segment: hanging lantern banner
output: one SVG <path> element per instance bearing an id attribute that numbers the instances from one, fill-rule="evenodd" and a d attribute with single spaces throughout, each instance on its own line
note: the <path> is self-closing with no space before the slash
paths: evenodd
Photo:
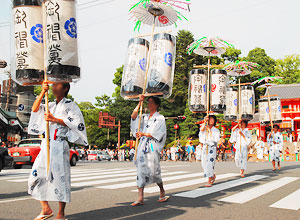
<path id="1" fill-rule="evenodd" d="M 169 34 L 163 33 L 165 34 L 158 34 L 154 35 L 153 49 L 149 69 L 149 73 L 147 86 L 146 91 L 149 93 L 163 93 L 163 97 L 166 98 L 170 96 L 172 92 L 173 82 L 175 67 L 176 43 L 176 38 Z"/>
<path id="2" fill-rule="evenodd" d="M 206 86 L 207 80 L 207 71 L 202 69 L 194 69 L 191 71 L 190 78 L 190 84 L 189 89 L 190 87 L 189 96 L 189 107 L 192 112 L 205 112 L 207 109 L 207 99 L 206 101 L 207 95 L 207 84 Z"/>
<path id="3" fill-rule="evenodd" d="M 133 96 L 137 95 L 142 94 L 144 85 L 145 74 L 147 63 L 147 58 L 149 50 L 149 43 L 147 40 L 140 38 L 131 38 L 128 45 L 128 50 L 126 58 L 127 58 L 124 67 L 121 89 L 121 96 L 124 98 L 129 96 Z"/>
<path id="4" fill-rule="evenodd" d="M 222 112 L 226 110 L 226 105 L 225 101 L 226 95 L 226 86 L 227 74 L 225 70 L 222 70 L 216 69 L 211 71 L 211 110 L 217 112 Z"/>
<path id="5" fill-rule="evenodd" d="M 18 82 L 23 85 L 28 84 L 37 84 L 43 81 L 44 71 L 44 62 L 43 29 L 42 4 L 40 0 L 30 0 L 26 1 L 16 0 L 12 0 L 13 8 L 13 14 L 14 24 L 13 28 L 14 50 L 12 60 L 13 78 Z"/>
<path id="6" fill-rule="evenodd" d="M 271 115 L 273 123 L 276 124 L 282 123 L 282 116 L 281 101 L 279 97 L 271 97 L 270 100 Z M 270 111 L 268 102 L 268 98 L 261 98 L 259 101 L 259 110 L 260 120 L 261 124 L 267 125 L 270 124 Z"/>
<path id="7" fill-rule="evenodd" d="M 80 76 L 80 69 L 78 63 L 78 45 L 77 41 L 78 35 L 77 31 L 76 10 L 76 0 L 44 0 L 43 8 L 45 16 L 46 30 L 46 41 L 47 51 L 46 55 L 47 63 L 47 72 L 49 81 L 66 81 L 70 82 L 79 80 Z"/>
<path id="8" fill-rule="evenodd" d="M 243 120 L 252 120 L 253 118 L 254 113 L 255 109 L 255 101 L 254 90 L 253 86 L 248 85 L 246 86 L 242 86 L 241 91 L 241 116 Z"/>
<path id="9" fill-rule="evenodd" d="M 225 120 L 232 121 L 236 121 L 238 117 L 238 91 L 236 88 L 228 87 L 226 93 L 226 105 Z"/>

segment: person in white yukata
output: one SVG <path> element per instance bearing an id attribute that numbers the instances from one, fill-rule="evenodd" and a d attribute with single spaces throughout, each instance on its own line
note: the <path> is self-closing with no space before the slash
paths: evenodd
<path id="1" fill-rule="evenodd" d="M 276 169 L 276 163 L 277 161 L 279 171 L 281 169 L 280 162 L 280 153 L 282 152 L 283 144 L 283 137 L 279 130 L 279 126 L 278 125 L 274 125 L 274 130 L 268 135 L 267 140 L 268 143 L 270 147 L 269 151 L 270 157 L 270 161 L 272 161 L 273 169 L 274 172 Z"/>
<path id="2" fill-rule="evenodd" d="M 48 203 L 50 201 L 55 201 L 59 202 L 59 210 L 55 220 L 65 220 L 65 207 L 67 202 L 70 202 L 71 189 L 70 172 L 70 154 L 67 140 L 70 142 L 82 145 L 88 145 L 87 141 L 86 132 L 83 116 L 78 106 L 73 102 L 66 98 L 70 88 L 70 83 L 54 83 L 52 88 L 53 94 L 56 98 L 56 102 L 49 102 L 49 113 L 46 112 L 45 105 L 41 104 L 43 98 L 45 94 L 49 89 L 48 82 L 43 83 L 42 91 L 35 101 L 32 107 L 32 112 L 28 128 L 28 134 L 41 135 L 46 131 L 46 121 L 49 121 L 50 139 L 50 167 L 47 174 L 47 153 L 46 140 L 43 138 L 41 145 L 41 150 L 33 165 L 31 173 L 28 182 L 28 192 L 34 199 L 39 200 L 42 207 L 42 211 L 34 220 L 50 219 L 53 215 L 53 212 Z"/>
<path id="3" fill-rule="evenodd" d="M 166 127 L 165 120 L 164 116 L 157 112 L 160 106 L 161 102 L 158 97 L 148 97 L 148 108 L 151 114 L 143 114 L 141 121 L 141 127 L 140 132 L 138 132 L 139 112 L 140 107 L 145 97 L 141 95 L 139 103 L 133 112 L 131 116 L 131 131 L 136 138 L 140 139 L 138 147 L 136 161 L 135 161 L 137 169 L 137 178 L 138 200 L 130 205 L 135 206 L 144 205 L 144 187 L 150 184 L 155 183 L 159 186 L 160 190 L 160 196 L 157 202 L 166 202 L 169 198 L 169 196 L 166 197 L 161 176 L 160 159 L 160 153 L 165 145 L 166 139 Z"/>
<path id="4" fill-rule="evenodd" d="M 206 186 L 207 187 L 211 187 L 214 183 L 216 179 L 216 176 L 214 172 L 217 151 L 217 147 L 220 140 L 220 131 L 215 127 L 217 122 L 216 116 L 212 115 L 204 117 L 204 121 L 200 128 L 199 139 L 199 143 L 203 144 L 201 161 L 203 170 L 204 170 L 204 177 L 208 177 L 208 182 Z M 207 124 L 208 121 L 208 126 Z"/>
<path id="5" fill-rule="evenodd" d="M 262 137 L 258 137 L 257 143 L 256 141 L 254 148 L 255 147 L 257 151 L 257 162 L 260 161 L 264 162 L 264 152 L 265 144 L 262 140 Z"/>
<path id="6" fill-rule="evenodd" d="M 248 121 L 244 120 L 239 120 L 238 124 L 234 127 L 233 127 L 231 135 L 230 142 L 232 142 L 236 143 L 235 145 L 236 151 L 235 156 L 235 160 L 236 166 L 240 168 L 240 175 L 243 179 L 245 177 L 244 173 L 247 167 L 248 151 L 248 146 L 250 145 L 251 141 L 251 134 L 247 128 L 248 124 Z"/>

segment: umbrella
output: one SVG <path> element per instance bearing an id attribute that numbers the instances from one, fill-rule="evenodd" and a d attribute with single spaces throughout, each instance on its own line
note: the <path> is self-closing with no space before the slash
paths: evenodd
<path id="1" fill-rule="evenodd" d="M 225 68 L 229 76 L 233 76 L 236 77 L 248 75 L 252 72 L 253 69 L 259 66 L 257 63 L 250 62 L 246 61 L 237 61 L 234 63 L 227 64 Z"/>
<path id="2" fill-rule="evenodd" d="M 261 85 L 256 88 L 268 88 L 273 86 L 277 84 L 266 83 L 266 84 Z"/>
<path id="3" fill-rule="evenodd" d="M 188 54 L 192 54 L 193 52 L 196 54 L 204 56 L 217 56 L 222 54 L 225 53 L 227 48 L 234 48 L 234 46 L 228 42 L 218 37 L 213 38 L 203 37 L 189 45 L 187 49 L 188 50 Z"/>
<path id="4" fill-rule="evenodd" d="M 149 25 L 153 25 L 153 22 L 156 27 L 163 27 L 168 26 L 174 24 L 176 25 L 177 20 L 188 20 L 181 12 L 175 9 L 175 8 L 183 10 L 189 10 L 190 0 L 184 0 L 180 1 L 176 0 L 141 0 L 132 6 L 129 10 L 133 15 L 136 19 L 136 24 L 134 29 L 139 31 L 142 23 Z M 186 8 L 180 5 L 185 5 L 188 7 Z"/>
<path id="5" fill-rule="evenodd" d="M 163 4 L 152 3 L 154 4 L 146 4 L 146 6 L 141 5 L 137 7 L 132 10 L 133 15 L 140 21 L 145 24 L 150 25 L 155 25 L 155 27 L 163 27 L 171 25 L 176 23 L 177 19 L 178 19 L 176 11 L 171 7 Z"/>
<path id="6" fill-rule="evenodd" d="M 253 85 L 258 84 L 264 82 L 269 83 L 267 82 L 273 81 L 277 81 L 275 80 L 280 81 L 281 81 L 283 77 L 275 76 L 265 76 L 267 77 L 263 77 L 259 79 L 252 83 Z"/>

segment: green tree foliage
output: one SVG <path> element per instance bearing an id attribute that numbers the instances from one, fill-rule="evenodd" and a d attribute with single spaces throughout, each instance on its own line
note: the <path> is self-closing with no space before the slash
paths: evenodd
<path id="1" fill-rule="evenodd" d="M 276 66 L 275 71 L 276 69 L 276 74 L 283 77 L 281 83 L 286 84 L 300 83 L 300 55 L 289 55 L 282 59 L 278 59 L 276 62 L 277 65 Z"/>

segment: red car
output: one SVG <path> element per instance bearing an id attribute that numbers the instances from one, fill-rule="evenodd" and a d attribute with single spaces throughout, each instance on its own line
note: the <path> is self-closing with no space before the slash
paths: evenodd
<path id="1" fill-rule="evenodd" d="M 94 160 L 98 160 L 97 155 L 97 151 L 95 150 L 90 150 L 88 153 L 88 160 L 90 161 Z"/>
<path id="2" fill-rule="evenodd" d="M 13 165 L 15 169 L 21 169 L 23 165 L 32 165 L 34 162 L 40 151 L 40 147 L 42 139 L 24 139 L 19 142 L 17 147 L 11 148 L 9 150 L 9 155 L 13 157 L 14 161 L 14 165 Z M 71 166 L 76 166 L 76 164 L 79 159 L 79 154 L 76 150 L 70 149 L 70 162 Z"/>

